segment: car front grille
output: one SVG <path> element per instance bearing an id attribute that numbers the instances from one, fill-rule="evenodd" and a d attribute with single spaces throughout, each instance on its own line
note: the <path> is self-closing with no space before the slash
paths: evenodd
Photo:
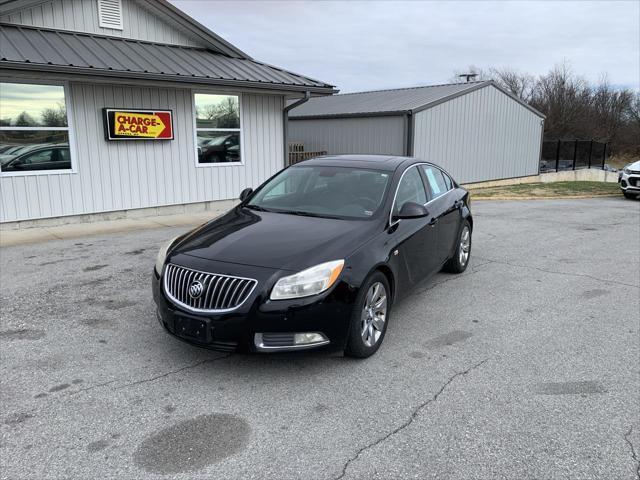
<path id="1" fill-rule="evenodd" d="M 203 272 L 167 263 L 164 274 L 164 289 L 169 299 L 178 305 L 191 311 L 208 313 L 225 312 L 238 308 L 249 296 L 257 284 L 255 279 Z"/>

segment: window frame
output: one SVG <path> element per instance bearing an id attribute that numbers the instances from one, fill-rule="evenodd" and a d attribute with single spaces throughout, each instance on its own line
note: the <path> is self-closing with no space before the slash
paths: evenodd
<path id="1" fill-rule="evenodd" d="M 445 176 L 448 176 L 440 167 L 430 164 L 425 164 L 426 167 L 430 167 L 434 169 L 439 171 L 443 179 L 444 185 L 447 189 L 437 196 L 433 196 L 435 195 L 433 191 L 427 175 L 423 168 L 421 169 L 422 171 L 420 172 L 423 177 L 423 180 L 425 184 L 425 188 L 427 189 L 430 197 L 433 201 L 444 196 L 455 188 L 453 181 L 449 175 L 449 178 L 451 181 L 451 188 L 448 188 Z"/>
<path id="2" fill-rule="evenodd" d="M 0 170 L 0 177 L 17 177 L 47 175 L 78 174 L 76 158 L 75 132 L 73 114 L 73 104 L 71 99 L 68 81 L 44 81 L 37 79 L 20 79 L 4 76 L 0 76 L 0 83 L 17 83 L 29 85 L 36 85 L 59 86 L 63 87 L 64 100 L 67 119 L 67 127 L 30 127 L 0 126 L 0 130 L 9 131 L 67 131 L 71 168 L 62 170 L 7 171 L 7 172 Z"/>
<path id="3" fill-rule="evenodd" d="M 423 174 L 418 167 L 422 165 L 431 165 L 426 162 L 420 162 L 409 165 L 402 173 L 396 185 L 392 203 L 391 204 L 391 208 L 389 212 L 389 228 L 401 222 L 402 219 L 393 220 L 393 214 L 397 198 L 398 191 L 405 174 L 412 168 L 417 168 L 418 172 L 424 188 L 427 202 L 422 205 L 426 206 L 430 203 L 436 199 L 431 198 L 431 194 L 430 189 L 425 183 Z"/>
<path id="4" fill-rule="evenodd" d="M 191 89 L 192 114 L 193 124 L 192 124 L 194 144 L 194 160 L 196 168 L 225 167 L 232 167 L 245 166 L 245 162 L 244 157 L 245 153 L 244 134 L 243 94 L 241 92 L 233 91 L 198 89 Z M 197 128 L 197 121 L 196 102 L 195 98 L 196 94 L 211 95 L 219 95 L 234 96 L 238 97 L 239 109 L 239 116 L 240 128 Z M 223 132 L 239 132 L 240 158 L 240 162 L 222 162 L 200 163 L 198 159 L 198 131 L 209 132 L 214 132 L 218 131 Z"/>

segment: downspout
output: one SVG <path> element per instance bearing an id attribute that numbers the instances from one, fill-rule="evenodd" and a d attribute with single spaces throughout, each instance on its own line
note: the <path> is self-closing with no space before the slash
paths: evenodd
<path id="1" fill-rule="evenodd" d="M 414 126 L 414 120 L 413 116 L 412 111 L 407 111 L 404 116 L 405 134 L 405 156 L 413 156 L 413 148 Z"/>
<path id="2" fill-rule="evenodd" d="M 289 165 L 288 144 L 288 112 L 293 109 L 305 103 L 309 100 L 311 96 L 309 91 L 304 91 L 304 97 L 287 106 L 284 107 L 283 112 L 283 149 L 285 162 L 285 167 Z"/>

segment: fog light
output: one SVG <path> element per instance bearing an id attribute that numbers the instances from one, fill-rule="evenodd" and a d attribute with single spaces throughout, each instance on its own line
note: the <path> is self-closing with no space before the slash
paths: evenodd
<path id="1" fill-rule="evenodd" d="M 323 342 L 329 340 L 323 334 L 319 333 L 296 333 L 294 336 L 294 345 L 302 345 L 318 343 Z"/>

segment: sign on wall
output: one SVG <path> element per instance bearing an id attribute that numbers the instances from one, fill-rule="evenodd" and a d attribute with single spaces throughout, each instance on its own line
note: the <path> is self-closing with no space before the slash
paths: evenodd
<path id="1" fill-rule="evenodd" d="M 172 121 L 172 110 L 131 110 L 111 108 L 103 108 L 104 120 L 105 139 L 109 141 L 116 140 L 170 140 L 174 139 Z"/>

